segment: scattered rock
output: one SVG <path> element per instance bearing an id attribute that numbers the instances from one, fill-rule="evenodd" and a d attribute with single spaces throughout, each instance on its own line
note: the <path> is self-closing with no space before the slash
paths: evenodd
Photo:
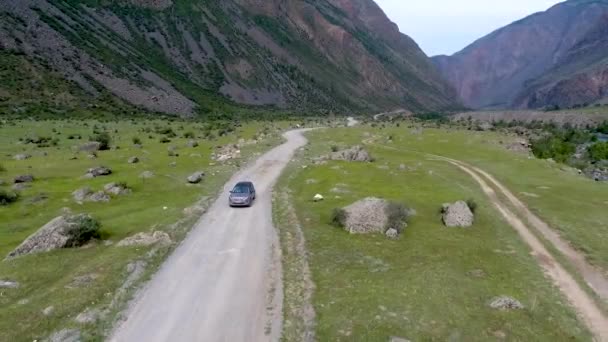
<path id="1" fill-rule="evenodd" d="M 373 198 L 369 197 L 354 203 L 344 208 L 343 209 L 345 217 L 344 222 L 344 228 L 351 233 L 373 233 L 378 232 L 383 233 L 388 222 L 388 218 L 386 214 L 386 209 L 389 203 L 383 199 Z"/>
<path id="2" fill-rule="evenodd" d="M 488 131 L 493 129 L 495 127 L 490 123 L 488 122 L 484 122 L 478 125 L 478 129 L 482 131 Z"/>
<path id="3" fill-rule="evenodd" d="M 160 231 L 156 231 L 152 233 L 138 233 L 130 237 L 125 238 L 116 245 L 120 247 L 133 246 L 148 246 L 156 244 L 167 245 L 172 243 L 170 236 L 166 232 Z"/>
<path id="4" fill-rule="evenodd" d="M 444 224 L 448 227 L 469 227 L 473 225 L 474 219 L 474 215 L 469 207 L 465 201 L 459 201 L 453 204 L 444 204 L 442 212 L 443 214 L 442 219 Z"/>
<path id="5" fill-rule="evenodd" d="M 385 234 L 387 238 L 392 239 L 398 239 L 399 237 L 399 232 L 395 229 L 391 228 L 387 230 Z"/>
<path id="6" fill-rule="evenodd" d="M 103 191 L 99 191 L 91 195 L 87 198 L 87 201 L 94 202 L 104 202 L 106 203 L 110 201 L 111 200 L 110 196 Z"/>
<path id="7" fill-rule="evenodd" d="M 399 166 L 399 170 L 403 171 L 407 170 L 407 166 L 404 164 L 400 164 Z"/>
<path id="8" fill-rule="evenodd" d="M 42 314 L 45 316 L 49 316 L 53 313 L 55 309 L 54 306 L 50 306 L 48 307 L 43 310 L 42 309 Z"/>
<path id="9" fill-rule="evenodd" d="M 75 321 L 82 324 L 88 324 L 96 322 L 101 316 L 101 312 L 97 309 L 86 309 L 85 311 L 76 316 Z"/>
<path id="10" fill-rule="evenodd" d="M 177 162 L 172 162 L 168 165 L 171 167 L 176 167 L 177 166 Z"/>
<path id="11" fill-rule="evenodd" d="M 18 161 L 21 161 L 26 160 L 31 158 L 32 156 L 28 154 L 18 154 L 13 157 L 13 158 Z"/>
<path id="12" fill-rule="evenodd" d="M 6 181 L 2 179 L 0 179 L 0 186 L 2 186 L 6 184 Z"/>
<path id="13" fill-rule="evenodd" d="M 205 173 L 201 171 L 198 171 L 194 173 L 187 178 L 187 182 L 191 184 L 196 184 L 200 183 L 205 175 Z"/>
<path id="14" fill-rule="evenodd" d="M 88 199 L 88 198 L 93 192 L 90 187 L 86 186 L 88 187 L 84 187 L 77 190 L 72 193 L 73 199 L 78 203 L 82 203 Z"/>
<path id="15" fill-rule="evenodd" d="M 102 166 L 94 168 L 89 168 L 85 177 L 94 178 L 101 176 L 105 176 L 110 175 L 112 174 L 112 170 L 109 168 Z"/>
<path id="16" fill-rule="evenodd" d="M 195 148 L 199 146 L 199 143 L 195 140 L 189 140 L 187 144 L 187 147 L 191 148 Z"/>
<path id="17" fill-rule="evenodd" d="M 93 153 L 88 154 L 87 157 L 89 159 L 97 159 L 97 154 L 93 152 Z"/>
<path id="18" fill-rule="evenodd" d="M 65 286 L 65 287 L 70 289 L 86 287 L 92 284 L 95 280 L 99 278 L 99 274 L 92 273 L 86 275 L 75 277 L 70 284 Z"/>
<path id="19" fill-rule="evenodd" d="M 21 285 L 18 282 L 5 280 L 0 280 L 0 288 L 10 288 L 15 289 L 13 288 L 17 288 Z"/>
<path id="20" fill-rule="evenodd" d="M 489 306 L 494 309 L 503 310 L 511 310 L 524 309 L 524 307 L 522 303 L 515 299 L 507 296 L 501 296 L 495 298 L 490 302 Z"/>
<path id="21" fill-rule="evenodd" d="M 134 156 L 128 159 L 128 161 L 129 164 L 135 164 L 140 162 L 138 161 L 140 161 L 138 157 Z"/>
<path id="22" fill-rule="evenodd" d="M 133 191 L 126 186 L 126 185 L 118 183 L 109 183 L 104 186 L 104 191 L 109 194 L 116 196 L 125 195 L 129 194 Z"/>
<path id="23" fill-rule="evenodd" d="M 50 221 L 29 237 L 13 251 L 9 253 L 5 260 L 28 254 L 44 252 L 62 248 L 79 246 L 87 242 L 79 235 L 82 233 L 81 229 L 85 224 L 88 229 L 91 223 L 96 223 L 88 214 L 71 215 L 67 214 L 58 217 Z M 91 239 L 94 235 L 92 231 L 87 237 Z"/>
<path id="24" fill-rule="evenodd" d="M 409 340 L 404 338 L 398 337 L 392 336 L 394 337 L 390 337 L 389 342 L 412 342 Z"/>
<path id="25" fill-rule="evenodd" d="M 20 300 L 16 303 L 19 305 L 26 305 L 30 303 L 30 299 L 26 299 L 28 298 Z"/>
<path id="26" fill-rule="evenodd" d="M 145 179 L 149 179 L 154 177 L 156 175 L 151 171 L 143 171 L 139 176 L 139 178 Z"/>
<path id="27" fill-rule="evenodd" d="M 220 147 L 212 154 L 212 159 L 218 162 L 224 162 L 229 160 L 234 159 L 240 158 L 241 154 L 241 152 L 236 145 L 227 145 L 226 146 Z"/>
<path id="28" fill-rule="evenodd" d="M 316 184 L 319 182 L 315 179 L 307 179 L 306 182 L 307 185 Z"/>
<path id="29" fill-rule="evenodd" d="M 315 202 L 319 202 L 324 200 L 324 198 L 321 194 L 317 194 L 313 197 L 313 201 Z"/>
<path id="30" fill-rule="evenodd" d="M 22 191 L 30 187 L 30 185 L 26 183 L 17 183 L 12 186 L 12 190 L 17 191 Z"/>
<path id="31" fill-rule="evenodd" d="M 49 198 L 48 194 L 44 193 L 39 193 L 27 200 L 27 203 L 30 204 L 37 204 L 41 203 L 45 201 Z"/>
<path id="32" fill-rule="evenodd" d="M 48 338 L 48 342 L 80 342 L 81 340 L 81 335 L 79 330 L 73 329 L 64 329 L 62 330 L 54 333 Z"/>
<path id="33" fill-rule="evenodd" d="M 101 148 L 101 143 L 99 142 L 88 142 L 84 144 L 80 146 L 79 146 L 78 150 L 84 152 L 95 152 L 100 150 Z"/>
<path id="34" fill-rule="evenodd" d="M 585 174 L 592 179 L 598 182 L 601 182 L 608 181 L 608 169 L 596 168 L 594 169 L 589 169 L 585 171 Z"/>
<path id="35" fill-rule="evenodd" d="M 352 148 L 332 153 L 329 157 L 330 160 L 338 160 L 354 162 L 372 162 L 373 160 L 369 153 L 364 149 L 360 146 L 354 146 Z"/>
<path id="36" fill-rule="evenodd" d="M 466 272 L 467 276 L 474 278 L 485 278 L 487 274 L 486 273 L 484 270 L 480 269 L 476 269 Z"/>
<path id="37" fill-rule="evenodd" d="M 22 183 L 29 183 L 34 181 L 34 176 L 30 174 L 28 175 L 21 175 L 14 178 L 14 182 L 15 184 Z"/>

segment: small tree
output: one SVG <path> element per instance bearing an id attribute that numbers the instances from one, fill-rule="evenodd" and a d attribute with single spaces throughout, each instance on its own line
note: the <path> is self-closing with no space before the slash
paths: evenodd
<path id="1" fill-rule="evenodd" d="M 346 223 L 347 215 L 345 210 L 341 208 L 334 208 L 332 212 L 331 219 L 331 223 L 335 226 L 341 228 L 345 227 Z"/>
<path id="2" fill-rule="evenodd" d="M 0 190 L 0 206 L 5 206 L 15 202 L 19 199 L 19 194 L 14 192 L 10 192 L 2 190 Z"/>
<path id="3" fill-rule="evenodd" d="M 77 247 L 81 246 L 94 239 L 100 239 L 100 231 L 101 225 L 98 221 L 91 217 L 87 215 L 78 215 L 70 218 L 69 220 L 72 224 L 70 228 L 67 233 L 70 237 L 69 241 L 66 243 L 66 247 Z"/>
<path id="4" fill-rule="evenodd" d="M 101 132 L 92 137 L 90 140 L 96 142 L 100 143 L 100 150 L 109 150 L 110 148 L 111 139 L 110 135 L 106 132 Z"/>
<path id="5" fill-rule="evenodd" d="M 471 199 L 470 199 L 466 201 L 467 205 L 473 214 L 475 214 L 478 206 L 475 200 Z"/>

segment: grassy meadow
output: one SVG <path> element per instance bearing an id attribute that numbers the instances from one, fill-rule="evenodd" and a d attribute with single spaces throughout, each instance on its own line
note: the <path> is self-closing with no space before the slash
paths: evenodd
<path id="1" fill-rule="evenodd" d="M 312 131 L 308 134 L 311 144 L 302 151 L 279 182 L 277 193 L 289 193 L 306 241 L 309 263 L 315 285 L 313 303 L 316 313 L 316 339 L 322 341 L 386 341 L 391 336 L 399 336 L 415 341 L 479 341 L 498 340 L 521 341 L 588 341 L 592 338 L 558 291 L 544 275 L 524 243 L 487 200 L 477 183 L 453 165 L 428 158 L 424 153 L 438 154 L 462 160 L 485 169 L 510 188 L 536 212 L 550 223 L 599 265 L 608 266 L 608 254 L 602 243 L 608 236 L 608 197 L 605 184 L 598 184 L 566 168 L 507 150 L 504 146 L 514 138 L 490 132 L 414 128 L 402 122 L 400 127 L 394 126 Z M 359 236 L 351 235 L 331 225 L 332 210 L 369 196 L 380 197 L 404 203 L 418 212 L 398 241 L 392 241 L 380 235 Z M 442 203 L 472 199 L 478 204 L 475 225 L 468 229 L 448 229 L 442 225 L 439 212 Z M 312 160 L 337 148 L 349 147 L 363 144 L 377 161 L 370 164 L 338 162 L 316 165 Z M 524 304 L 524 310 L 498 311 L 487 306 L 493 298 L 502 295 L 514 297 Z M 297 260 L 284 246 L 285 289 L 297 288 L 292 282 L 300 280 L 295 269 Z M 275 220 L 283 241 L 290 241 L 295 234 L 293 224 L 285 224 L 283 205 L 275 201 Z M 288 309 L 285 315 L 287 333 L 297 337 L 299 316 Z M 301 302 L 298 291 L 286 292 L 286 308 Z M 326 199 L 316 204 L 312 199 L 318 192 Z"/>
<path id="2" fill-rule="evenodd" d="M 204 209 L 206 199 L 212 199 L 237 168 L 251 158 L 281 142 L 280 131 L 287 127 L 287 123 L 248 122 L 241 125 L 214 125 L 191 122 L 152 120 L 98 122 L 90 120 L 55 120 L 43 121 L 7 120 L 0 123 L 0 178 L 5 184 L 0 186 L 0 190 L 11 191 L 12 181 L 16 175 L 31 174 L 36 178 L 30 187 L 21 191 L 18 202 L 0 207 L 0 260 L 32 233 L 68 208 L 75 213 L 88 213 L 101 222 L 103 242 L 94 243 L 78 249 L 66 249 L 0 262 L 0 280 L 16 281 L 21 285 L 15 289 L 0 289 L 0 341 L 25 341 L 42 340 L 55 331 L 67 328 L 80 328 L 84 340 L 101 340 L 128 296 L 118 298 L 119 303 L 110 304 L 129 275 L 127 265 L 137 260 L 146 262 L 147 266 L 143 279 L 153 271 L 173 247 L 117 247 L 115 243 L 136 233 L 160 230 L 168 232 L 175 242 L 179 242 L 201 213 L 186 215 L 184 209 L 196 204 Z M 131 194 L 112 198 L 109 203 L 76 203 L 70 193 L 86 185 L 99 192 L 109 182 L 125 182 L 132 190 Z M 77 148 L 99 132 L 110 133 L 112 150 L 97 152 L 97 159 L 90 159 L 85 152 L 76 152 Z M 211 157 L 217 146 L 239 143 L 243 143 L 240 158 L 223 163 L 213 161 Z M 108 309 L 113 312 L 97 322 L 80 324 L 73 319 L 87 309 Z M 91 179 L 83 178 L 89 167 L 106 166 L 113 170 L 112 175 Z M 187 184 L 186 177 L 199 170 L 207 173 L 202 183 L 195 185 Z M 38 145 L 26 142 L 36 137 L 49 137 L 48 142 Z M 28 160 L 13 160 L 14 154 L 31 154 Z M 154 177 L 147 179 L 139 178 L 144 171 L 153 171 Z M 133 156 L 140 158 L 140 163 L 130 164 L 126 161 Z M 190 140 L 198 140 L 198 147 L 187 147 Z M 50 314 L 42 313 L 47 307 L 54 307 Z M 170 156 L 169 149 L 174 149 L 179 156 Z M 257 144 L 248 144 L 253 139 L 258 139 Z M 128 291 L 138 284 L 131 282 Z"/>

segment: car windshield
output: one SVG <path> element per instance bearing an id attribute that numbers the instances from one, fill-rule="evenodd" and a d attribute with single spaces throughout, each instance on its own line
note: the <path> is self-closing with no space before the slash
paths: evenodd
<path id="1" fill-rule="evenodd" d="M 244 186 L 236 186 L 232 191 L 232 193 L 237 194 L 247 194 L 251 191 L 249 191 L 249 188 L 250 187 L 242 185 Z"/>

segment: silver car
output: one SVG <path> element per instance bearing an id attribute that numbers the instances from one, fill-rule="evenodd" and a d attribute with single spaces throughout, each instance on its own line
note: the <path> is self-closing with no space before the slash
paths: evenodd
<path id="1" fill-rule="evenodd" d="M 256 193 L 255 188 L 252 182 L 238 182 L 230 192 L 229 199 L 229 205 L 232 207 L 251 207 L 256 199 Z"/>

